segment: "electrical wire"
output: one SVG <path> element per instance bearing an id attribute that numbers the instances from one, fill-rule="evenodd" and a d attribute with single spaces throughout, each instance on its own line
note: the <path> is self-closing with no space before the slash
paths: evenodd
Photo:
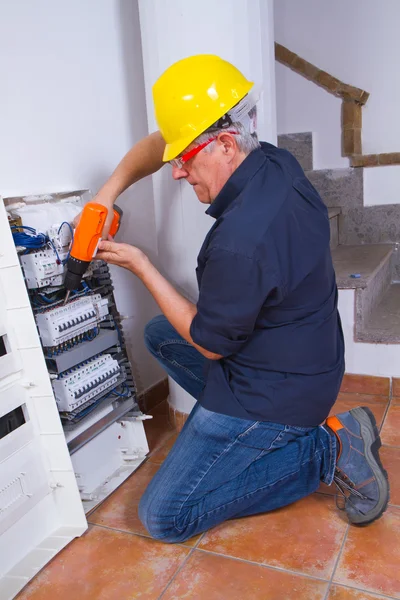
<path id="1" fill-rule="evenodd" d="M 16 246 L 21 246 L 29 250 L 35 249 L 39 249 L 46 245 L 49 240 L 48 236 L 42 233 L 37 233 L 35 229 L 31 227 L 25 226 L 14 226 L 14 225 L 10 228 L 18 231 L 12 231 L 13 239 Z M 21 229 L 26 231 L 30 233 L 21 232 L 20 229 Z"/>
<path id="2" fill-rule="evenodd" d="M 11 226 L 11 228 L 18 231 L 12 231 L 13 240 L 16 246 L 22 246 L 28 251 L 40 249 L 47 245 L 51 246 L 56 256 L 58 264 L 62 263 L 57 250 L 53 242 L 46 234 L 38 232 L 33 228 L 28 226 L 24 226 Z M 21 228 L 29 233 L 19 231 Z"/>
<path id="3" fill-rule="evenodd" d="M 126 393 L 124 394 L 117 392 L 115 388 L 111 391 L 111 393 L 116 395 L 116 396 L 124 398 L 129 397 L 130 393 L 130 391 L 126 383 L 123 383 L 122 388 L 126 390 Z"/>
<path id="4" fill-rule="evenodd" d="M 64 265 L 68 260 L 70 255 L 70 251 L 72 247 L 74 239 L 74 232 L 69 222 L 66 221 L 62 222 L 58 230 L 58 235 L 64 225 L 68 226 L 69 229 L 71 234 L 71 241 L 67 256 L 64 260 L 63 263 Z"/>

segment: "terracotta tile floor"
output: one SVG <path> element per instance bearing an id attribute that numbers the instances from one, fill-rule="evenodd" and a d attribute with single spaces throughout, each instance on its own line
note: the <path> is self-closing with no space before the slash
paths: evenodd
<path id="1" fill-rule="evenodd" d="M 389 397 L 354 393 L 342 393 L 333 409 L 335 413 L 361 404 L 370 406 L 380 423 L 384 442 L 381 457 L 391 477 L 391 505 L 381 520 L 365 528 L 349 527 L 344 516 L 336 507 L 331 488 L 321 487 L 319 492 L 293 505 L 268 514 L 230 521 L 183 544 L 175 545 L 162 544 L 151 539 L 137 517 L 137 506 L 144 489 L 167 455 L 177 436 L 168 425 L 163 411 L 154 411 L 155 419 L 145 423 L 151 450 L 149 459 L 105 502 L 89 516 L 89 530 L 60 553 L 18 596 L 18 600 L 66 600 L 72 598 L 83 600 L 175 600 L 181 599 L 206 600 L 361 600 L 400 599 L 400 443 L 397 430 L 398 405 L 392 404 L 388 412 Z"/>

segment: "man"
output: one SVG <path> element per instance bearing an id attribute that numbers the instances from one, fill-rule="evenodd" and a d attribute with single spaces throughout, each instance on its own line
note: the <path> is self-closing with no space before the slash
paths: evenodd
<path id="1" fill-rule="evenodd" d="M 169 455 L 146 490 L 139 507 L 140 518 L 152 536 L 167 543 L 183 541 L 227 519 L 269 511 L 288 504 L 318 490 L 321 480 L 330 485 L 334 481 L 344 497 L 344 506 L 351 524 L 368 524 L 382 515 L 389 501 L 389 485 L 379 458 L 380 440 L 374 417 L 368 409 L 360 408 L 326 419 L 338 393 L 344 372 L 344 343 L 337 307 L 337 290 L 329 246 L 329 221 L 326 207 L 292 155 L 267 143 L 259 144 L 256 133 L 256 99 L 252 84 L 234 66 L 214 56 L 202 55 L 185 59 L 171 66 L 159 79 L 153 88 L 156 117 L 161 132 L 143 140 L 127 155 L 96 199 L 109 204 L 131 183 L 170 161 L 174 180 L 186 179 L 215 221 L 199 252 L 197 274 L 200 295 L 196 306 L 178 293 L 139 249 L 123 244 L 102 241 L 98 257 L 128 269 L 141 279 L 159 305 L 163 315 L 150 321 L 145 332 L 146 345 L 170 375 L 198 401 Z"/>

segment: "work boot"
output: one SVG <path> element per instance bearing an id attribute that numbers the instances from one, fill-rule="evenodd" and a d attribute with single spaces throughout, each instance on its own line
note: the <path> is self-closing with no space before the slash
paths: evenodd
<path id="1" fill-rule="evenodd" d="M 350 522 L 357 525 L 365 525 L 374 521 L 380 517 L 386 509 L 389 501 L 389 485 L 387 472 L 383 467 L 379 455 L 381 441 L 374 416 L 370 409 L 365 407 L 359 407 L 328 418 L 325 424 L 335 433 L 338 443 L 338 454 L 334 477 L 334 481 L 343 499 L 343 506 L 338 507 L 345 510 Z"/>

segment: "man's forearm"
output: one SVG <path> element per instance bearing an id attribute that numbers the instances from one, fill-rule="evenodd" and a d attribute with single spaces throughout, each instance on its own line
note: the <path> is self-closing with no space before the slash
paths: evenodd
<path id="1" fill-rule="evenodd" d="M 131 150 L 126 154 L 110 177 L 97 194 L 98 198 L 105 200 L 109 199 L 113 204 L 119 195 L 134 183 L 145 177 L 154 173 L 160 169 L 164 164 L 162 158 L 165 146 L 165 142 L 158 131 L 141 140 L 131 148 Z"/>
<path id="2" fill-rule="evenodd" d="M 211 352 L 200 346 L 195 343 L 190 334 L 190 327 L 194 317 L 197 313 L 196 305 L 189 301 L 176 290 L 158 271 L 149 261 L 145 269 L 138 275 L 144 284 L 153 296 L 166 318 L 182 337 L 196 348 L 205 357 L 212 360 L 219 360 L 222 356 Z"/>

